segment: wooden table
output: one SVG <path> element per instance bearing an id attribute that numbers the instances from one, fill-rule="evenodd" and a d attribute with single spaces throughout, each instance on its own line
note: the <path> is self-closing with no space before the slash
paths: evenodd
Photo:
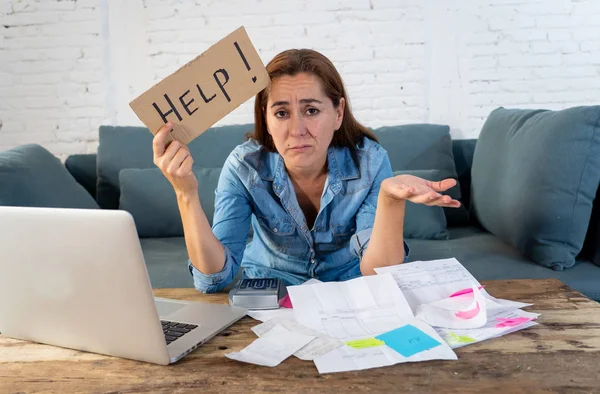
<path id="1" fill-rule="evenodd" d="M 411 392 L 486 392 L 521 393 L 546 392 L 585 393 L 600 392 L 600 305 L 554 279 L 536 280 L 485 281 L 486 289 L 496 297 L 534 303 L 528 310 L 541 313 L 537 326 L 498 338 L 457 349 L 458 361 L 434 361 L 400 364 L 388 367 L 361 371 L 320 375 L 312 362 L 304 361 L 291 357 L 275 368 L 262 367 L 237 362 L 224 357 L 225 353 L 242 349 L 256 338 L 249 328 L 259 323 L 247 316 L 176 364 L 167 367 L 31 343 L 0 337 L 0 392 L 143 392 L 147 391 L 171 393 L 188 392 L 284 391 L 337 393 L 342 391 Z M 160 297 L 226 303 L 226 294 L 204 295 L 192 289 L 156 289 L 155 294 Z"/>

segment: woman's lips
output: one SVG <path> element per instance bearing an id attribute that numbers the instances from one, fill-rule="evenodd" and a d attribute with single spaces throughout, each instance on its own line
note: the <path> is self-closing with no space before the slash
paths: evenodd
<path id="1" fill-rule="evenodd" d="M 303 152 L 309 149 L 310 147 L 310 145 L 299 145 L 289 148 L 289 149 L 295 152 Z"/>

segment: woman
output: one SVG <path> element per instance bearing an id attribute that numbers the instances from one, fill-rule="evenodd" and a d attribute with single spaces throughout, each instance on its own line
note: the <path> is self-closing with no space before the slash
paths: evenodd
<path id="1" fill-rule="evenodd" d="M 187 147 L 175 141 L 165 147 L 165 138 L 173 126 L 167 123 L 156 135 L 153 142 L 154 161 L 174 187 L 183 224 L 190 268 L 196 288 L 203 292 L 219 291 L 231 283 L 240 265 L 244 268 L 244 275 L 252 278 L 271 277 L 280 278 L 288 284 L 299 284 L 311 278 L 327 281 L 339 281 L 376 273 L 373 268 L 404 263 L 409 250 L 403 239 L 403 224 L 406 201 L 439 206 L 458 207 L 460 202 L 439 194 L 455 185 L 456 181 L 449 179 L 433 183 L 410 175 L 392 176 L 389 158 L 370 130 L 358 123 L 351 112 L 341 77 L 331 62 L 319 52 L 304 49 L 283 51 L 266 66 L 271 79 L 270 85 L 255 97 L 255 129 L 249 140 L 235 148 L 224 164 L 215 195 L 215 209 L 212 230 L 200 205 L 197 180 L 192 171 L 193 160 Z M 250 223 L 254 232 L 253 240 L 246 245 Z"/>

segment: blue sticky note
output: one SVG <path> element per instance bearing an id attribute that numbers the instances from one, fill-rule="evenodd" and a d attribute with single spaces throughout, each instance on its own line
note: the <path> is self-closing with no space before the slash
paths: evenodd
<path id="1" fill-rule="evenodd" d="M 381 340 L 388 346 L 405 357 L 409 357 L 413 355 L 440 345 L 438 341 L 412 325 L 407 325 L 377 336 L 374 338 Z"/>

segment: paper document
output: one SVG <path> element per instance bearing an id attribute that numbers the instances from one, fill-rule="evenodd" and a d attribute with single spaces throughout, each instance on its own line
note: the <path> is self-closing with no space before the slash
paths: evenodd
<path id="1" fill-rule="evenodd" d="M 497 337 L 529 327 L 536 325 L 532 320 L 538 317 L 540 314 L 523 311 L 519 309 L 514 309 L 510 311 L 500 311 L 493 314 L 488 314 L 488 319 L 485 325 L 479 328 L 473 329 L 459 329 L 435 328 L 439 335 L 453 348 L 458 348 L 472 343 L 476 343 L 484 340 Z M 528 319 L 519 325 L 513 326 L 498 327 L 499 319 L 511 319 L 515 320 L 520 318 Z"/>
<path id="2" fill-rule="evenodd" d="M 345 341 L 372 337 L 399 327 L 414 319 L 411 309 L 391 275 L 385 274 L 358 278 L 344 282 L 331 282 L 287 287 L 293 305 L 294 317 L 301 324 L 331 337 Z"/>
<path id="3" fill-rule="evenodd" d="M 265 310 L 249 310 L 247 315 L 256 320 L 264 322 L 268 321 L 276 317 L 279 318 L 293 318 L 293 312 L 291 309 L 291 301 L 289 301 L 289 295 L 287 295 L 288 300 L 290 304 L 289 307 L 281 305 L 279 309 Z M 300 285 L 308 285 L 318 283 L 322 283 L 320 280 L 312 278 L 305 282 Z"/>
<path id="4" fill-rule="evenodd" d="M 272 330 L 274 327 L 281 326 L 292 332 L 315 337 L 316 338 L 294 353 L 295 356 L 303 360 L 311 360 L 343 345 L 343 342 L 327 336 L 323 334 L 299 324 L 292 318 L 275 318 L 268 321 L 252 327 L 252 331 L 259 337 L 263 336 Z"/>
<path id="5" fill-rule="evenodd" d="M 481 289 L 480 291 L 475 284 L 471 292 L 426 304 L 421 305 L 417 307 L 416 317 L 422 320 L 432 326 L 456 329 L 461 329 L 478 328 L 483 326 L 488 322 L 486 302 L 493 303 L 493 301 L 484 299 Z"/>
<path id="6" fill-rule="evenodd" d="M 264 322 L 268 321 L 275 318 L 293 318 L 294 314 L 292 309 L 288 308 L 281 307 L 277 309 L 265 310 L 248 310 L 247 315 L 256 320 Z"/>
<path id="7" fill-rule="evenodd" d="M 449 298 L 452 294 L 472 288 L 473 284 L 478 287 L 482 286 L 465 267 L 455 258 L 428 261 L 420 261 L 385 267 L 375 268 L 376 273 L 381 274 L 387 273 L 391 274 L 406 298 L 414 313 L 419 305 Z M 493 297 L 482 288 L 483 296 L 509 309 L 525 307 L 531 305 L 507 300 L 500 300 Z"/>
<path id="8" fill-rule="evenodd" d="M 405 362 L 414 362 L 441 359 L 442 360 L 456 360 L 457 356 L 448 345 L 433 328 L 418 320 L 413 320 L 408 323 L 411 327 L 408 331 L 403 327 L 393 338 L 392 346 L 373 343 L 369 346 L 355 348 L 347 345 L 343 346 L 315 359 L 315 365 L 320 373 L 328 373 L 360 370 L 393 365 Z M 415 339 L 424 341 L 423 345 L 409 343 Z M 399 352 L 406 352 L 413 355 L 406 357 Z M 414 336 L 414 329 L 418 330 L 421 334 Z M 386 339 L 387 335 L 381 335 L 377 337 Z M 434 343 L 434 347 L 428 348 Z"/>
<path id="9" fill-rule="evenodd" d="M 315 337 L 292 332 L 286 329 L 281 326 L 277 325 L 264 335 L 260 337 L 239 352 L 226 353 L 225 356 L 231 359 L 243 362 L 272 367 L 276 366 L 314 339 Z"/>

